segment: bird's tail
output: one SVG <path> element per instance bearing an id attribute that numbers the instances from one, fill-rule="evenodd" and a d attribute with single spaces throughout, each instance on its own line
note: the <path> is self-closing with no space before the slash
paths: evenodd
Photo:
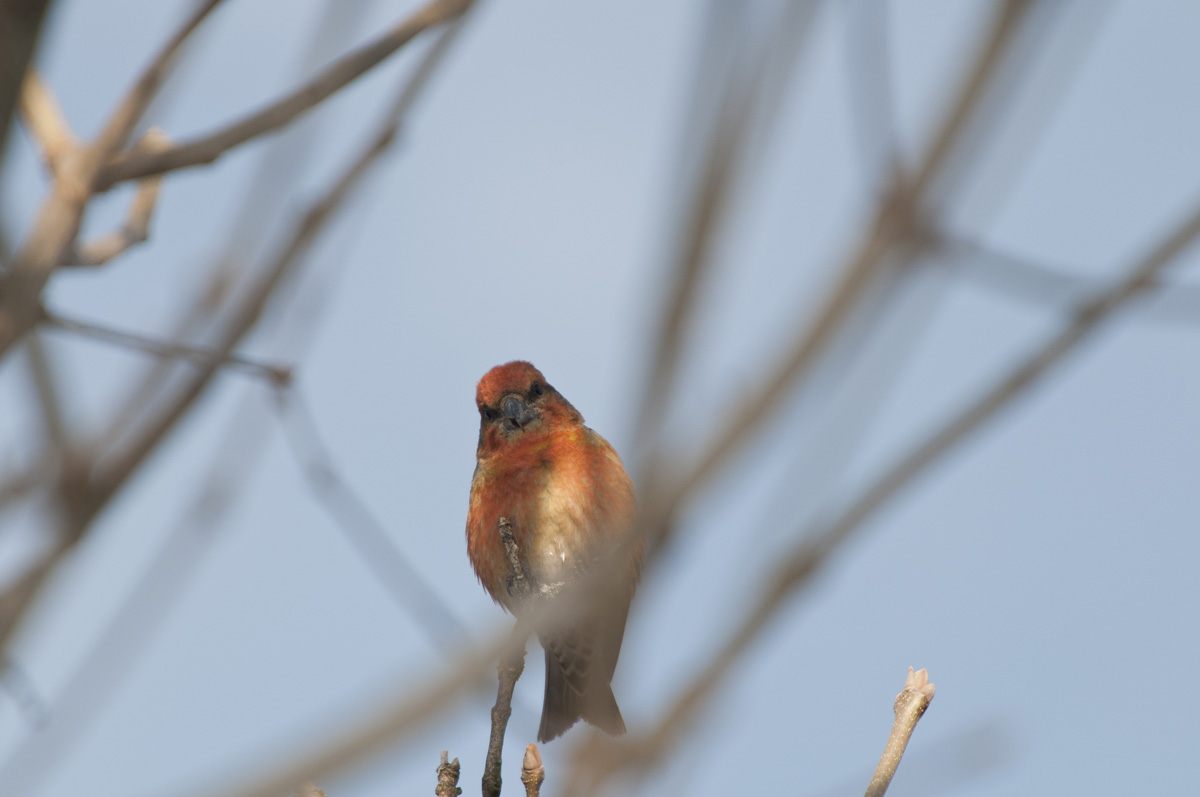
<path id="1" fill-rule="evenodd" d="M 550 645 L 546 645 L 546 673 L 543 709 L 538 737 L 539 742 L 545 743 L 561 735 L 581 718 L 611 735 L 625 734 L 626 728 L 610 684 L 606 682 L 588 679 L 585 672 L 581 680 L 577 673 L 569 674 L 564 668 L 560 657 L 554 656 Z M 578 689 L 580 685 L 584 686 L 582 692 Z"/>

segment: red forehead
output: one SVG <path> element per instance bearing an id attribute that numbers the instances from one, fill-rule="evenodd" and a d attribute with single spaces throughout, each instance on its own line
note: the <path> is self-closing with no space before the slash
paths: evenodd
<path id="1" fill-rule="evenodd" d="M 512 392 L 526 392 L 534 380 L 544 382 L 544 377 L 531 363 L 524 361 L 513 361 L 493 368 L 477 383 L 476 401 L 478 405 L 494 405 L 504 394 Z"/>

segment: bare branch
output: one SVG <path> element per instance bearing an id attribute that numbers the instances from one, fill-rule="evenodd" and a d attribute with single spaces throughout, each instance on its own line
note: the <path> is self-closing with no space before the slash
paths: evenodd
<path id="1" fill-rule="evenodd" d="M 649 365 L 636 438 L 646 440 L 662 424 L 691 314 L 711 260 L 711 251 L 738 182 L 747 169 L 753 153 L 750 139 L 763 139 L 771 130 L 782 96 L 811 27 L 816 2 L 790 2 L 784 5 L 775 33 L 764 47 L 754 47 L 751 67 L 745 70 L 731 69 L 732 74 L 716 84 L 724 86 L 712 119 L 698 119 L 690 127 L 700 131 L 700 167 L 678 231 L 679 242 L 672 269 L 674 282 L 660 314 L 662 320 L 654 356 Z M 739 13 L 719 3 L 710 8 L 709 35 L 717 46 L 729 46 L 724 14 Z M 702 106 L 704 96 L 714 90 L 703 67 L 695 90 L 694 106 Z M 645 464 L 644 471 L 654 472 L 654 462 Z M 713 54 L 706 49 L 701 58 L 710 59 Z"/>
<path id="2" fill-rule="evenodd" d="M 405 553 L 395 542 L 382 523 L 337 469 L 312 416 L 297 389 L 276 391 L 276 405 L 292 455 L 321 506 L 333 520 L 369 570 L 439 650 L 450 653 L 468 637 L 466 626 L 438 596 L 437 591 L 411 562 Z"/>
<path id="3" fill-rule="evenodd" d="M 796 591 L 807 584 L 832 553 L 901 490 L 988 421 L 1019 398 L 1064 357 L 1093 335 L 1105 320 L 1153 283 L 1154 278 L 1200 237 L 1200 205 L 1195 206 L 1190 217 L 1157 244 L 1130 269 L 1125 279 L 1078 310 L 1072 322 L 1052 339 L 892 466 L 835 518 L 800 536 L 801 542 L 781 562 L 774 576 L 746 617 L 738 623 L 710 661 L 689 684 L 653 728 L 638 736 L 616 741 L 592 734 L 577 756 L 572 778 L 573 788 L 589 794 L 620 768 L 645 768 L 671 750 L 685 730 L 740 657 Z"/>
<path id="4" fill-rule="evenodd" d="M 120 182 L 212 162 L 229 150 L 256 137 L 286 125 L 377 65 L 425 30 L 462 15 L 470 6 L 472 0 L 433 0 L 378 39 L 336 61 L 308 83 L 257 112 L 197 140 L 177 145 L 163 152 L 151 155 L 125 154 L 113 160 L 99 175 L 97 190 L 104 191 Z"/>
<path id="5" fill-rule="evenodd" d="M 87 322 L 69 319 L 46 311 L 44 322 L 51 327 L 87 337 L 94 340 L 168 359 L 189 361 L 207 367 L 221 367 L 242 371 L 252 376 L 263 379 L 273 386 L 287 386 L 291 381 L 293 374 L 293 366 L 264 363 L 232 352 L 224 353 L 211 349 L 175 342 L 168 342 Z"/>
<path id="6" fill-rule="evenodd" d="M 198 363 L 195 371 L 124 449 L 113 454 L 107 463 L 95 473 L 73 503 L 67 528 L 56 545 L 0 598 L 0 651 L 6 647 L 18 619 L 40 589 L 44 580 L 75 543 L 94 518 L 132 474 L 159 445 L 205 390 L 231 351 L 256 324 L 279 283 L 289 276 L 374 162 L 390 148 L 407 113 L 460 24 L 449 27 L 403 87 L 375 135 L 330 188 L 308 208 L 266 270 L 265 274 L 241 296 L 208 361 Z M 4 348 L 6 330 L 15 331 L 0 315 L 0 355 Z M 41 318 L 42 309 L 36 306 L 29 316 L 31 322 Z M 4 296 L 7 305 L 14 280 L 10 280 Z"/>
<path id="7" fill-rule="evenodd" d="M 206 17 L 220 4 L 221 0 L 200 0 L 192 12 L 151 61 L 110 116 L 91 148 L 96 170 L 114 154 L 126 141 L 165 79 L 181 47 Z"/>
<path id="8" fill-rule="evenodd" d="M 42 339 L 35 333 L 26 338 L 25 345 L 35 394 L 49 443 L 49 449 L 54 451 L 59 462 L 66 458 L 70 442 L 67 431 L 58 379 Z"/>
<path id="9" fill-rule="evenodd" d="M 20 111 L 27 127 L 39 149 L 49 172 L 56 175 L 60 163 L 66 154 L 79 148 L 80 142 L 71 130 L 55 97 L 36 70 L 30 69 L 26 75 L 20 98 Z"/>
<path id="10" fill-rule="evenodd" d="M 909 667 L 904 690 L 894 700 L 894 724 L 883 754 L 866 792 L 866 797 L 883 797 L 895 773 L 917 723 L 928 707 L 934 696 L 935 690 L 934 684 L 930 683 L 927 671 L 922 669 L 914 673 L 913 668 Z"/>
<path id="11" fill-rule="evenodd" d="M 1031 0 L 1006 0 L 974 66 L 918 169 L 912 186 L 902 182 L 894 185 L 826 301 L 810 325 L 801 330 L 784 357 L 757 389 L 750 390 L 746 399 L 730 413 L 731 418 L 675 484 L 665 488 L 652 473 L 644 493 L 644 524 L 651 553 L 666 539 L 675 509 L 699 484 L 711 477 L 732 452 L 744 443 L 778 405 L 799 378 L 809 370 L 891 256 L 907 263 L 928 245 L 920 219 L 927 189 L 941 170 L 973 109 L 977 106 L 1029 6 Z"/>
<path id="12" fill-rule="evenodd" d="M 38 321 L 40 294 L 54 270 L 64 261 L 78 234 L 83 214 L 94 191 L 94 182 L 100 167 L 125 140 L 160 84 L 178 49 L 195 28 L 220 0 L 204 0 L 153 60 L 115 111 L 94 143 L 67 153 L 60 161 L 52 191 L 44 202 L 30 233 L 14 260 L 0 300 L 0 357 Z"/>
<path id="13" fill-rule="evenodd" d="M 69 258 L 61 265 L 79 267 L 92 267 L 102 265 L 131 247 L 147 240 L 151 221 L 160 191 L 162 179 L 161 174 L 140 180 L 130 205 L 125 222 L 119 229 L 90 242 L 73 246 Z M 169 146 L 169 140 L 161 130 L 153 128 L 142 137 L 133 150 L 140 152 L 158 152 Z"/>
<path id="14" fill-rule="evenodd" d="M 462 789 L 457 786 L 460 775 L 460 764 L 456 757 L 452 762 L 448 760 L 448 751 L 442 750 L 441 755 L 441 761 L 437 769 L 438 782 L 435 792 L 435 797 L 456 797 L 462 793 Z"/>
<path id="15" fill-rule="evenodd" d="M 939 234 L 939 248 L 944 254 L 943 260 L 954 273 L 985 287 L 1027 302 L 1044 306 L 1059 311 L 1071 312 L 1107 288 L 1102 279 L 1075 275 L 1068 269 L 1041 263 L 958 236 Z M 1193 323 L 1200 322 L 1200 287 L 1154 280 L 1145 291 L 1145 303 L 1128 309 L 1129 315 L 1146 320 Z"/>

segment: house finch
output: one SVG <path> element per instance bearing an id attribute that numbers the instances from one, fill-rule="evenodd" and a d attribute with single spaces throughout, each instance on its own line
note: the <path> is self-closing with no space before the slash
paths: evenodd
<path id="1" fill-rule="evenodd" d="M 510 521 L 524 572 L 532 579 L 534 590 L 556 595 L 559 587 L 574 584 L 601 562 L 611 569 L 607 577 L 582 580 L 586 609 L 572 626 L 541 629 L 538 636 L 545 650 L 546 683 L 538 741 L 545 742 L 564 733 L 580 718 L 615 736 L 626 729 L 610 685 L 621 647 L 628 610 L 640 572 L 642 545 L 621 545 L 632 529 L 637 509 L 633 486 L 614 449 L 603 437 L 584 425 L 582 416 L 529 362 L 515 361 L 491 369 L 477 385 L 476 400 L 481 422 L 466 530 L 469 556 L 477 576 L 494 600 L 513 614 L 523 611 L 519 596 L 509 593 L 509 563 L 497 526 L 502 517 Z M 620 563 L 607 564 L 613 554 L 621 558 Z"/>

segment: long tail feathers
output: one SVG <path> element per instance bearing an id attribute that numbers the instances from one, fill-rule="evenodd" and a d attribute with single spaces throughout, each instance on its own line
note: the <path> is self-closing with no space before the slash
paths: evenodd
<path id="1" fill-rule="evenodd" d="M 563 734 L 581 718 L 611 735 L 625 734 L 626 728 L 611 687 L 608 683 L 588 683 L 582 692 L 573 686 L 559 659 L 551 651 L 552 646 L 545 643 L 546 678 L 542 717 L 538 737 L 539 742 L 545 743 Z"/>

